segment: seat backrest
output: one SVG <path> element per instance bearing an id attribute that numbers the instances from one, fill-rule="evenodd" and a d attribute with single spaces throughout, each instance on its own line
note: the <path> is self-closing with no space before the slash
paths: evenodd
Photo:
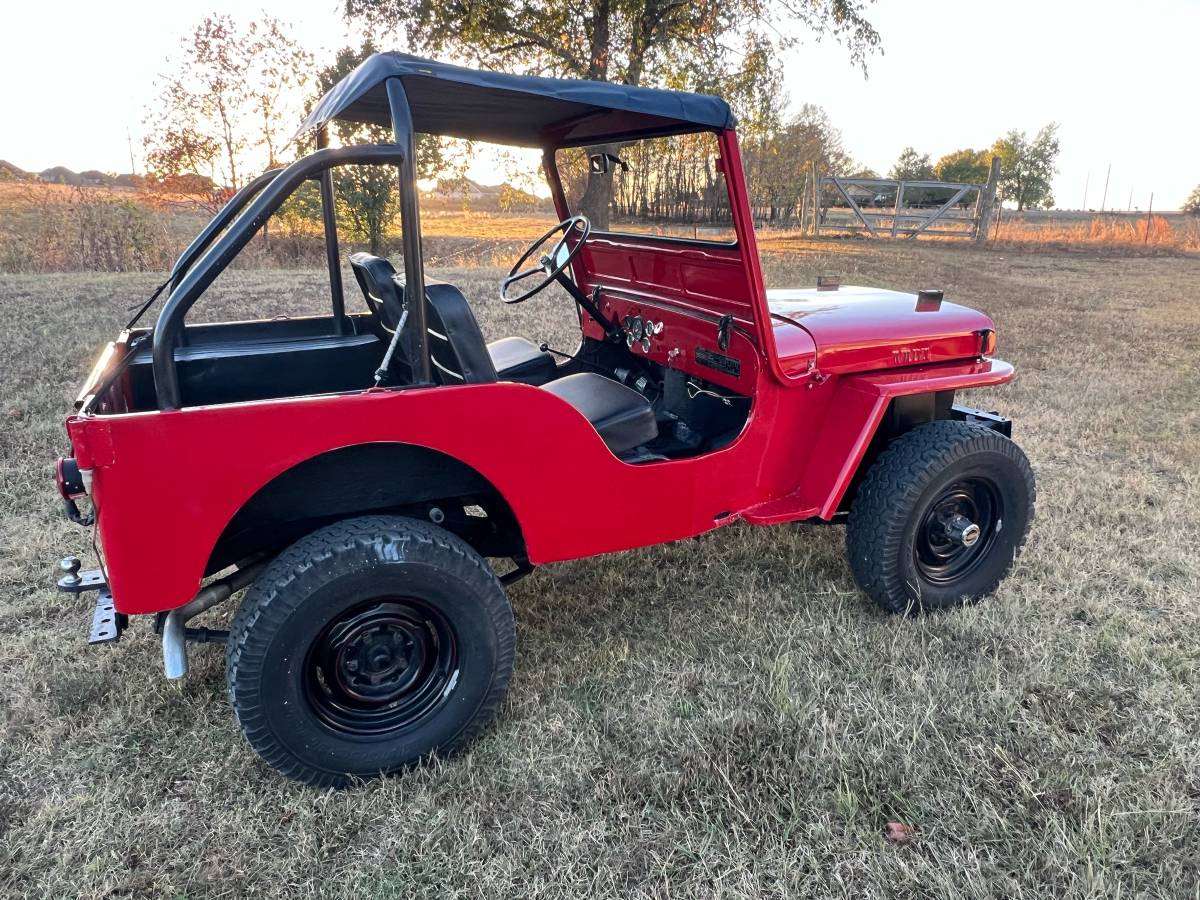
<path id="1" fill-rule="evenodd" d="M 403 312 L 403 281 L 395 280 L 396 270 L 388 260 L 363 252 L 352 254 L 349 260 L 357 282 L 369 306 L 376 311 L 384 328 L 390 333 L 394 333 Z"/>
<path id="2" fill-rule="evenodd" d="M 434 379 L 443 384 L 486 383 L 498 381 L 498 377 L 487 346 L 476 319 L 466 299 L 459 289 L 447 283 L 426 279 L 428 343 Z M 403 276 L 397 275 L 393 280 L 399 282 Z"/>

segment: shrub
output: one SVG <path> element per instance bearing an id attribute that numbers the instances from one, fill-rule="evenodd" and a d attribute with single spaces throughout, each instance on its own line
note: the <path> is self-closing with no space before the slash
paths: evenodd
<path id="1" fill-rule="evenodd" d="M 108 190 L 78 187 L 68 190 L 52 185 L 30 185 L 13 198 L 14 203 L 6 213 L 6 227 L 0 233 L 0 270 L 8 272 L 87 271 L 132 271 L 161 270 L 170 267 L 176 249 L 166 230 L 163 214 L 134 200 L 114 195 Z"/>
<path id="2" fill-rule="evenodd" d="M 1196 216 L 1200 216 L 1200 185 L 1197 185 L 1183 204 L 1182 211 Z"/>

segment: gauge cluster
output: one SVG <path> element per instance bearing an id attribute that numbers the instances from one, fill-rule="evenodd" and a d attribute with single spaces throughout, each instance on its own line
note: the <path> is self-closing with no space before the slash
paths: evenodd
<path id="1" fill-rule="evenodd" d="M 667 303 L 642 302 L 620 296 L 615 291 L 603 297 L 601 308 L 607 320 L 619 329 L 627 349 L 619 355 L 629 354 L 640 363 L 681 371 L 717 385 L 721 390 L 744 394 L 751 394 L 758 375 L 758 358 L 753 344 L 744 331 L 731 325 L 724 329 L 728 346 L 722 347 L 722 319 L 703 311 L 676 308 Z M 608 336 L 592 323 L 585 322 L 585 337 L 608 344 Z M 614 361 L 613 365 L 626 367 L 632 372 L 646 373 L 645 365 Z M 652 367 L 652 380 L 660 381 L 661 371 Z"/>
<path id="2" fill-rule="evenodd" d="M 651 337 L 659 335 L 663 332 L 664 322 L 646 319 L 639 315 L 632 315 L 624 318 L 622 323 L 627 346 L 632 350 L 640 348 L 643 353 L 649 353 L 651 349 Z"/>

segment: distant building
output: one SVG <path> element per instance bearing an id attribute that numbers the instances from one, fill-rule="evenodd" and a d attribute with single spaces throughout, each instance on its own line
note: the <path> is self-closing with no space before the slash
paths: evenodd
<path id="1" fill-rule="evenodd" d="M 498 201 L 502 192 L 503 186 L 484 186 L 465 176 L 456 178 L 439 180 L 430 194 L 441 199 L 478 201 L 488 199 Z"/>

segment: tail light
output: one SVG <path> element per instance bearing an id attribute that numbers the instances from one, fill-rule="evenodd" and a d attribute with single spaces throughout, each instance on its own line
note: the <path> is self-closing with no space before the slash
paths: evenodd
<path id="1" fill-rule="evenodd" d="M 83 477 L 77 462 L 74 458 L 59 458 L 56 463 L 56 479 L 58 490 L 64 500 L 75 500 L 87 495 L 87 492 Z"/>
<path id="2" fill-rule="evenodd" d="M 56 463 L 56 482 L 58 491 L 63 500 L 64 510 L 71 521 L 81 525 L 88 526 L 94 523 L 94 514 L 84 515 L 80 512 L 76 501 L 87 494 L 85 478 L 75 458 L 59 458 Z"/>

